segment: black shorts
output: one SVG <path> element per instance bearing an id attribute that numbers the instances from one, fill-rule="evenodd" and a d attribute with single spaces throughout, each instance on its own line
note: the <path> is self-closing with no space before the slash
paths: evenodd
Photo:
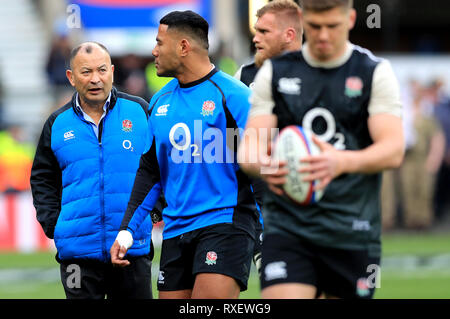
<path id="1" fill-rule="evenodd" d="M 246 290 L 251 264 L 254 246 L 254 239 L 246 232 L 237 228 L 231 223 L 213 225 L 198 229 L 167 240 L 163 240 L 162 245 L 160 265 L 160 272 L 158 278 L 158 290 L 163 291 L 169 291 L 193 289 L 196 274 L 201 273 L 213 273 L 222 274 L 234 278 L 240 286 L 241 291 Z"/>
<path id="2" fill-rule="evenodd" d="M 377 285 L 376 276 L 379 272 L 380 257 L 370 257 L 367 250 L 347 250 L 322 247 L 294 238 L 277 234 L 269 234 L 264 236 L 262 254 L 262 268 L 261 289 L 277 284 L 288 283 L 300 283 L 312 285 L 317 288 L 317 297 L 323 292 L 330 295 L 341 298 L 372 298 Z"/>

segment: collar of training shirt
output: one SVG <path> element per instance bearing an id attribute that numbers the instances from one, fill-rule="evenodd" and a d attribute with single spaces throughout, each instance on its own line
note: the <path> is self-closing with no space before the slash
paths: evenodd
<path id="1" fill-rule="evenodd" d="M 212 64 L 211 71 L 205 76 L 204 77 L 192 82 L 184 84 L 180 83 L 179 82 L 180 88 L 189 88 L 197 85 L 207 80 L 213 76 L 214 74 L 218 72 L 218 71 L 215 66 L 215 65 Z"/>
<path id="2" fill-rule="evenodd" d="M 340 57 L 331 61 L 323 62 L 318 61 L 313 58 L 310 52 L 309 47 L 307 42 L 305 42 L 302 47 L 301 51 L 304 58 L 309 65 L 313 67 L 320 68 L 330 69 L 339 67 L 345 64 L 350 58 L 352 54 L 354 47 L 353 43 L 347 42 L 346 49 L 343 55 Z"/>

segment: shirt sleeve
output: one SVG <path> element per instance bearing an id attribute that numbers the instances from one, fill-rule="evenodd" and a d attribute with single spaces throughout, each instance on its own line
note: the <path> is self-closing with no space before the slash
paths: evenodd
<path id="1" fill-rule="evenodd" d="M 273 68 L 271 60 L 266 60 L 258 72 L 255 78 L 254 85 L 252 89 L 251 102 L 251 106 L 249 114 L 249 118 L 261 115 L 269 115 L 273 114 L 273 109 L 275 105 L 272 94 L 272 84 Z"/>
<path id="2" fill-rule="evenodd" d="M 368 111 L 370 116 L 382 113 L 388 113 L 400 117 L 402 116 L 402 106 L 400 96 L 400 91 L 398 81 L 388 60 L 383 60 L 375 69 L 373 77 L 371 98 L 369 102 Z"/>
<path id="3" fill-rule="evenodd" d="M 145 219 L 152 211 L 156 204 L 160 200 L 161 190 L 161 185 L 158 181 L 151 189 L 143 201 L 142 204 L 137 207 L 126 229 L 133 234 L 139 227 L 143 223 Z"/>
<path id="4" fill-rule="evenodd" d="M 232 116 L 235 121 L 238 128 L 244 129 L 247 119 L 250 107 L 250 100 L 251 90 L 246 86 L 243 83 L 239 82 L 240 89 L 235 91 L 231 94 L 228 95 L 226 103 L 229 109 Z M 238 91 L 240 93 L 234 93 Z"/>
<path id="5" fill-rule="evenodd" d="M 129 230 L 132 234 L 138 228 L 144 219 L 149 213 L 159 198 L 161 191 L 160 176 L 159 167 L 156 155 L 155 139 L 153 138 L 152 144 L 149 151 L 141 156 L 139 167 L 137 171 L 134 183 L 129 202 L 120 227 L 120 230 Z M 140 207 L 143 203 L 145 204 L 141 207 Z"/>
<path id="6" fill-rule="evenodd" d="M 39 141 L 32 167 L 30 181 L 33 198 L 33 203 L 36 209 L 37 219 L 41 225 L 46 236 L 50 238 L 54 238 L 54 231 L 59 215 L 61 207 L 62 177 L 62 173 L 58 162 L 51 148 L 51 127 L 53 122 L 49 118 L 44 125 Z"/>
<path id="7" fill-rule="evenodd" d="M 240 81 L 241 81 L 241 78 L 243 66 L 241 66 L 236 73 L 235 72 L 234 78 Z"/>

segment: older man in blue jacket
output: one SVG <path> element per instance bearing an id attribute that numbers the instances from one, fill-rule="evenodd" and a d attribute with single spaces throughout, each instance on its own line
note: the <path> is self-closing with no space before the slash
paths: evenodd
<path id="1" fill-rule="evenodd" d="M 32 169 L 31 182 L 33 197 L 38 219 L 48 237 L 54 239 L 57 250 L 57 259 L 61 267 L 61 278 L 67 298 L 151 298 L 151 234 L 152 224 L 148 214 L 144 222 L 135 234 L 136 239 L 128 254 L 131 260 L 131 268 L 124 269 L 113 267 L 110 261 L 109 249 L 113 243 L 125 211 L 141 156 L 149 147 L 147 116 L 148 103 L 138 97 L 119 92 L 112 86 L 114 67 L 107 49 L 99 43 L 87 42 L 74 48 L 71 55 L 70 68 L 65 74 L 76 91 L 71 101 L 49 116 L 44 125 L 37 149 Z"/>

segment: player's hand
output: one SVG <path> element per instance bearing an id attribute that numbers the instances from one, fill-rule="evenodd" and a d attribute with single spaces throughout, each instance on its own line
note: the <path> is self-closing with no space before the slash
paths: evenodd
<path id="1" fill-rule="evenodd" d="M 316 190 L 322 190 L 336 177 L 343 173 L 344 160 L 342 156 L 343 152 L 338 150 L 328 143 L 322 141 L 314 135 L 312 136 L 313 142 L 320 148 L 321 152 L 319 155 L 313 155 L 307 156 L 301 159 L 301 163 L 306 164 L 299 169 L 299 172 L 304 173 L 310 173 L 303 178 L 304 181 L 309 182 L 316 180 L 321 181 L 313 187 Z"/>
<path id="2" fill-rule="evenodd" d="M 110 250 L 111 257 L 111 261 L 114 266 L 124 267 L 130 265 L 130 262 L 124 258 L 126 254 L 128 249 L 132 246 L 133 240 L 131 233 L 125 230 L 120 231 L 113 245 Z"/>
<path id="3" fill-rule="evenodd" d="M 286 177 L 289 172 L 286 161 L 273 160 L 272 158 L 266 156 L 261 162 L 260 174 L 262 178 L 267 184 L 270 190 L 276 194 L 282 196 L 284 195 L 283 185 L 286 183 Z"/>

